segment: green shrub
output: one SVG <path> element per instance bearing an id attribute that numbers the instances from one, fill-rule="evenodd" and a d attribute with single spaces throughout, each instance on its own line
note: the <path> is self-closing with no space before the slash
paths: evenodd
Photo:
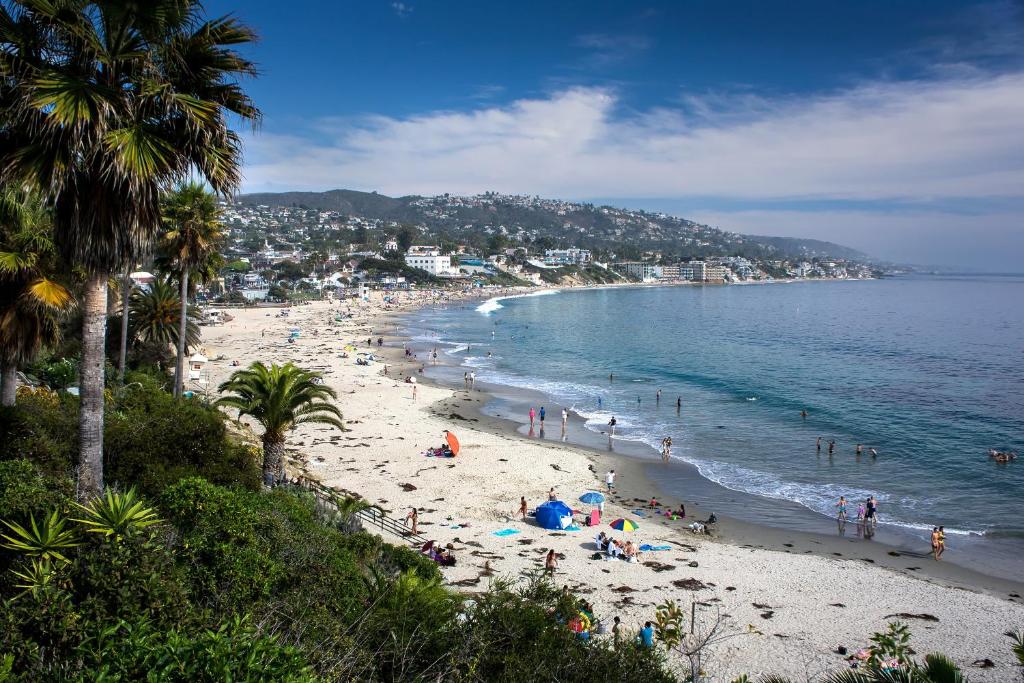
<path id="1" fill-rule="evenodd" d="M 373 565 L 392 576 L 411 571 L 423 580 L 440 579 L 441 573 L 436 562 L 426 556 L 407 546 L 397 546 L 384 543 L 380 537 L 365 532 L 343 535 L 340 540 L 341 546 L 353 554 L 364 566 Z"/>
<path id="2" fill-rule="evenodd" d="M 134 486 L 145 495 L 158 496 L 167 485 L 189 476 L 201 476 L 216 484 L 242 486 L 253 490 L 259 487 L 260 475 L 259 464 L 261 456 L 250 447 L 234 442 L 227 432 L 224 415 L 217 410 L 194 399 L 178 400 L 156 386 L 155 380 L 139 373 L 133 373 L 129 378 L 144 385 L 139 390 L 129 383 L 118 395 L 106 417 L 104 441 L 105 463 L 107 480 L 125 487 Z"/>
<path id="3" fill-rule="evenodd" d="M 0 461 L 0 519 L 19 521 L 25 520 L 31 515 L 41 516 L 46 510 L 67 508 L 73 493 L 73 484 L 69 478 L 52 478 L 44 477 L 33 463 L 25 459 Z"/>
<path id="4" fill-rule="evenodd" d="M 78 399 L 66 393 L 56 393 L 45 389 L 27 390 L 23 388 L 18 393 L 17 406 L 0 408 L 0 460 L 25 459 L 32 461 L 46 477 L 68 477 L 78 449 Z"/>

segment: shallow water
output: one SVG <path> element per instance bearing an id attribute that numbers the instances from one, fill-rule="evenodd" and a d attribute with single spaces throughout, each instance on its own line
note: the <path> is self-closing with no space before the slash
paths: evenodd
<path id="1" fill-rule="evenodd" d="M 594 432 L 604 431 L 612 414 L 617 420 L 616 438 L 657 447 L 664 436 L 673 437 L 672 457 L 694 465 L 703 476 L 724 487 L 758 497 L 757 521 L 765 521 L 765 506 L 800 507 L 828 521 L 841 494 L 850 500 L 851 518 L 866 495 L 878 497 L 882 525 L 924 536 L 933 524 L 944 524 L 952 545 L 992 550 L 1011 562 L 1024 547 L 1024 460 L 1002 466 L 987 459 L 988 448 L 1020 449 L 1024 441 L 1024 280 L 1020 276 L 913 277 L 872 281 L 800 283 L 768 286 L 678 287 L 583 290 L 491 301 L 471 307 L 435 311 L 408 319 L 409 330 L 422 346 L 437 344 L 448 361 L 475 369 L 481 381 L 536 390 L 546 396 L 550 432 L 563 405 L 582 416 Z M 665 472 L 665 486 L 686 485 L 680 474 Z M 835 454 L 828 456 L 827 440 L 836 440 Z M 820 455 L 814 446 L 818 436 L 824 441 Z"/>

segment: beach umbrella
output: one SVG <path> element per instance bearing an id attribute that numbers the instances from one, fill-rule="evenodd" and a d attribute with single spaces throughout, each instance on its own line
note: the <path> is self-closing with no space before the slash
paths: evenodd
<path id="1" fill-rule="evenodd" d="M 445 434 L 447 442 L 451 450 L 453 455 L 458 455 L 460 448 L 460 444 L 455 434 L 449 431 L 446 431 Z"/>
<path id="2" fill-rule="evenodd" d="M 583 494 L 579 499 L 582 502 L 589 504 L 599 504 L 605 501 L 604 495 L 598 492 L 591 491 Z"/>
<path id="3" fill-rule="evenodd" d="M 630 520 L 621 518 L 614 521 L 610 524 L 611 528 L 623 531 L 634 531 L 639 528 L 637 524 Z"/>

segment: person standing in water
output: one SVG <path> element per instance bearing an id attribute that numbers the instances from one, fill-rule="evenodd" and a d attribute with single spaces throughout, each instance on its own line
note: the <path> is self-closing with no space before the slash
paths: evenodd
<path id="1" fill-rule="evenodd" d="M 861 456 L 863 452 L 863 448 L 861 444 L 857 444 L 856 447 L 855 452 L 857 457 Z"/>
<path id="2" fill-rule="evenodd" d="M 611 373 L 609 375 L 609 381 L 612 382 L 614 381 L 614 375 L 615 374 Z"/>
<path id="3" fill-rule="evenodd" d="M 637 397 L 637 403 L 639 407 L 641 404 L 641 398 L 638 394 Z"/>
<path id="4" fill-rule="evenodd" d="M 601 396 L 597 396 L 597 403 L 598 409 L 602 409 L 603 405 L 603 401 Z"/>
<path id="5" fill-rule="evenodd" d="M 530 407 L 528 414 L 529 418 L 529 421 L 531 429 L 534 427 L 536 413 L 534 408 Z"/>
<path id="6" fill-rule="evenodd" d="M 877 524 L 877 501 L 874 496 L 870 496 L 866 501 L 865 523 L 873 527 Z"/>
<path id="7" fill-rule="evenodd" d="M 835 444 L 835 440 L 830 440 L 828 444 L 828 453 L 830 456 L 833 455 Z"/>
<path id="8" fill-rule="evenodd" d="M 660 405 L 661 391 L 660 387 L 656 392 L 656 405 Z"/>
<path id="9" fill-rule="evenodd" d="M 610 431 L 610 436 L 614 436 L 616 424 L 617 424 L 616 417 L 612 416 L 608 424 Z"/>
<path id="10" fill-rule="evenodd" d="M 938 561 L 939 557 L 939 531 L 938 527 L 933 527 L 931 534 L 931 544 L 932 552 L 934 560 Z"/>
<path id="11" fill-rule="evenodd" d="M 563 434 L 566 430 L 568 417 L 568 411 L 563 407 L 562 411 L 561 409 L 562 428 Z"/>
<path id="12" fill-rule="evenodd" d="M 677 396 L 676 406 L 677 410 L 677 415 L 681 410 L 681 396 Z"/>
<path id="13" fill-rule="evenodd" d="M 822 439 L 819 435 L 817 438 L 816 445 L 816 449 L 819 454 L 820 454 L 821 448 L 821 443 Z"/>
<path id="14" fill-rule="evenodd" d="M 539 417 L 540 423 L 542 430 L 544 425 L 546 412 L 544 406 L 541 406 L 539 412 Z"/>
<path id="15" fill-rule="evenodd" d="M 945 549 L 945 537 L 944 526 L 939 525 L 938 530 L 938 551 L 936 555 L 936 560 L 940 559 Z"/>
<path id="16" fill-rule="evenodd" d="M 836 506 L 838 510 L 838 519 L 841 521 L 847 521 L 847 502 L 844 496 L 840 496 L 840 498 Z"/>

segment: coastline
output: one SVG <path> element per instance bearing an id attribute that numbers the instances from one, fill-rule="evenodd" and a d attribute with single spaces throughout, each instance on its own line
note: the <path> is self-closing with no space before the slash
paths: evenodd
<path id="1" fill-rule="evenodd" d="M 842 658 L 832 652 L 839 643 L 855 650 L 893 614 L 929 614 L 939 621 L 912 620 L 915 647 L 919 652 L 944 651 L 966 667 L 975 659 L 990 658 L 997 668 L 971 671 L 974 680 L 1006 680 L 1013 659 L 1000 634 L 1024 622 L 1024 607 L 1010 593 L 1010 583 L 992 583 L 950 566 L 951 575 L 915 575 L 886 554 L 877 558 L 857 548 L 856 559 L 835 559 L 809 535 L 760 529 L 720 517 L 720 538 L 697 537 L 648 519 L 633 536 L 642 542 L 671 544 L 673 551 L 647 554 L 642 564 L 592 561 L 591 532 L 549 532 L 511 518 L 522 493 L 534 507 L 552 485 L 571 504 L 585 490 L 596 487 L 607 466 L 619 471 L 618 501 L 607 505 L 605 520 L 623 515 L 655 490 L 640 459 L 520 436 L 517 423 L 481 413 L 490 391 L 456 391 L 421 376 L 415 403 L 401 378 L 419 365 L 404 359 L 401 339 L 393 334 L 397 317 L 410 309 L 387 310 L 379 303 L 355 306 L 356 317 L 339 326 L 328 322 L 340 304 L 317 303 L 293 309 L 290 318 L 274 318 L 264 309 L 243 309 L 232 323 L 210 330 L 207 342 L 222 354 L 211 363 L 210 384 L 214 386 L 231 372 L 230 360 L 292 360 L 311 369 L 324 369 L 326 382 L 336 389 L 351 432 L 341 434 L 317 427 L 300 428 L 289 440 L 292 464 L 327 483 L 360 493 L 401 519 L 403 507 L 418 506 L 425 535 L 455 545 L 460 564 L 444 571 L 447 583 L 461 591 L 479 590 L 491 575 L 517 576 L 538 566 L 548 546 L 564 556 L 555 578 L 586 597 L 605 620 L 619 614 L 629 626 L 653 616 L 654 606 L 666 598 L 688 601 L 691 596 L 720 606 L 731 628 L 746 634 L 715 649 L 714 680 L 729 680 L 740 673 L 776 672 L 802 677 L 811 665 L 815 670 L 843 667 Z M 379 363 L 366 367 L 336 357 L 342 343 L 371 337 L 386 337 L 387 377 Z M 442 429 L 457 430 L 465 451 L 452 461 L 424 458 L 419 451 L 440 442 Z M 294 344 L 284 343 L 287 328 L 300 325 L 304 335 Z M 517 534 L 504 538 L 492 535 L 500 528 L 516 528 Z"/>

